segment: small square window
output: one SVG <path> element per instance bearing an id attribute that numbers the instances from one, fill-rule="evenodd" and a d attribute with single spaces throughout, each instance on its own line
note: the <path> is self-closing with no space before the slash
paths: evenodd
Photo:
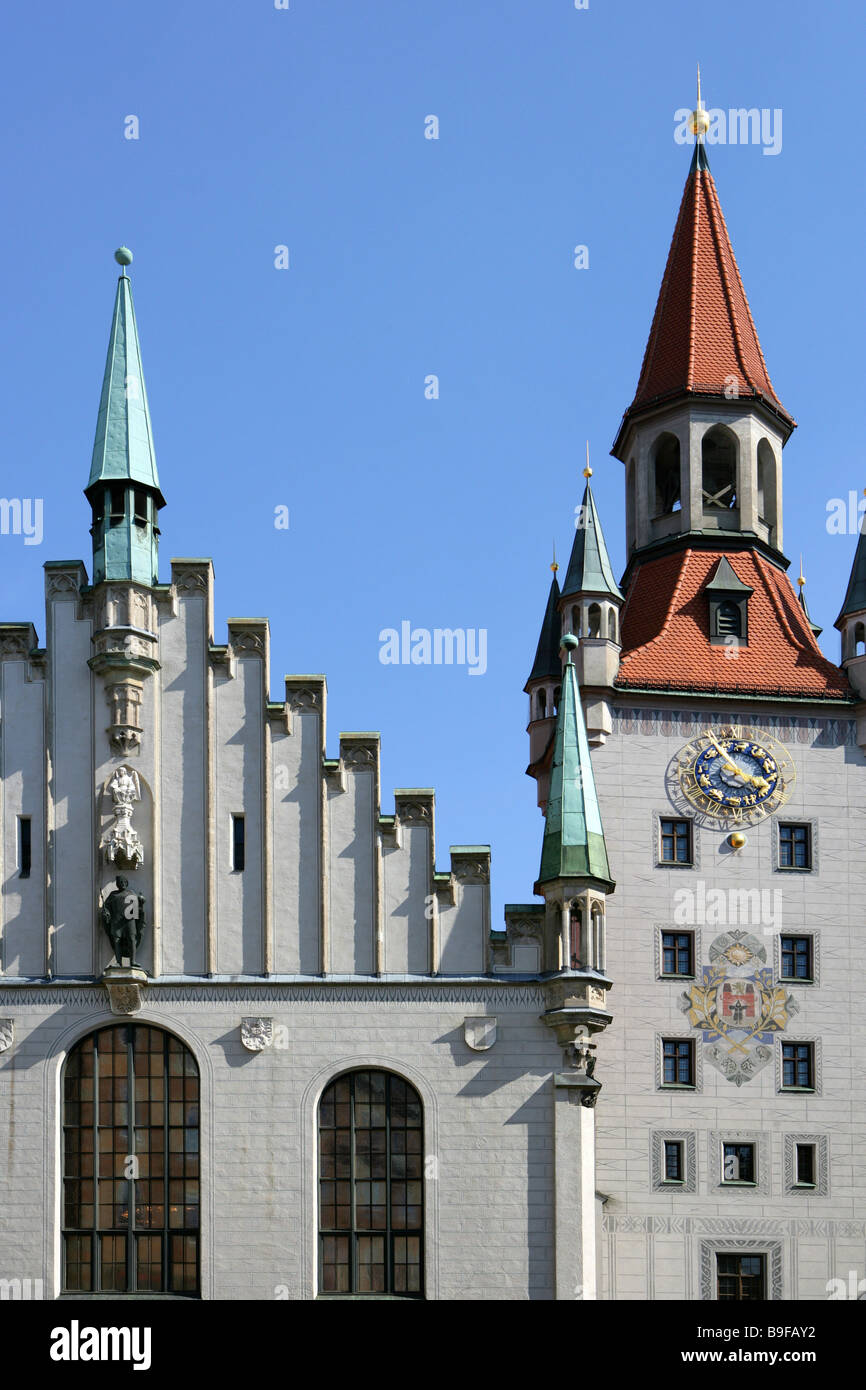
<path id="1" fill-rule="evenodd" d="M 660 823 L 660 863 L 692 864 L 692 824 L 690 820 L 661 818 Z"/>
<path id="2" fill-rule="evenodd" d="M 779 823 L 779 867 L 783 869 L 810 870 L 812 865 L 811 827 L 805 824 Z"/>
<path id="3" fill-rule="evenodd" d="M 695 1087 L 695 1057 L 693 1041 L 688 1039 L 662 1039 L 662 1085 L 667 1086 Z"/>
<path id="4" fill-rule="evenodd" d="M 808 1143 L 798 1143 L 795 1147 L 795 1186 L 815 1187 L 816 1183 L 816 1149 L 814 1144 Z"/>
<path id="5" fill-rule="evenodd" d="M 755 1144 L 750 1143 L 723 1143 L 722 1182 L 726 1184 L 756 1184 Z"/>
<path id="6" fill-rule="evenodd" d="M 690 931 L 684 932 L 665 932 L 661 936 L 661 973 L 666 976 L 685 976 L 690 977 L 694 975 L 694 933 Z"/>
<path id="7" fill-rule="evenodd" d="M 814 1044 L 805 1042 L 795 1043 L 782 1043 L 782 1090 L 814 1090 Z"/>
<path id="8" fill-rule="evenodd" d="M 780 978 L 784 980 L 810 980 L 814 979 L 813 964 L 813 942 L 811 936 L 782 936 L 780 940 Z"/>
<path id="9" fill-rule="evenodd" d="M 685 1181 L 684 1158 L 684 1146 L 682 1141 L 673 1141 L 665 1140 L 663 1146 L 663 1182 L 681 1184 Z"/>

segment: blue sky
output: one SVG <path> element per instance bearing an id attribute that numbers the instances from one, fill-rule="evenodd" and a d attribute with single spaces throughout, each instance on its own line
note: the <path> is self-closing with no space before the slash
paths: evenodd
<path id="1" fill-rule="evenodd" d="M 782 150 L 766 156 L 759 145 L 716 145 L 709 157 L 773 383 L 800 426 L 785 451 L 785 550 L 795 563 L 804 550 L 811 615 L 825 626 L 823 649 L 838 661 L 837 616 L 856 539 L 826 532 L 827 501 L 866 487 L 862 442 L 864 204 L 860 136 L 864 42 L 860 7 L 739 3 L 705 6 L 561 0 L 294 0 L 282 11 L 269 0 L 156 0 L 137 5 L 7 7 L 2 117 L 5 134 L 3 495 L 44 498 L 43 544 L 0 535 L 3 620 L 32 619 L 44 640 L 41 566 L 48 559 L 91 559 L 86 484 L 115 285 L 114 247 L 133 248 L 132 279 L 163 493 L 162 578 L 171 556 L 213 556 L 216 573 L 216 641 L 228 616 L 268 615 L 272 633 L 272 697 L 281 698 L 283 672 L 327 672 L 331 755 L 341 730 L 382 730 L 384 810 L 394 786 L 436 786 L 439 868 L 451 842 L 492 844 L 494 921 L 506 901 L 531 901 L 543 831 L 527 766 L 525 683 L 547 594 L 551 541 L 566 562 L 587 437 L 602 518 L 617 572 L 624 560 L 623 467 L 607 453 L 633 392 L 691 152 L 674 141 L 674 111 L 693 104 L 695 61 L 701 59 L 705 106 L 782 109 Z M 379 632 L 406 619 L 414 626 L 487 629 L 487 669 L 381 664 Z M 573 268 L 574 245 L 588 246 L 589 269 Z M 275 247 L 289 246 L 289 270 L 275 269 Z M 425 377 L 439 376 L 439 399 L 425 399 Z M 273 527 L 277 506 L 289 507 L 289 530 Z M 439 140 L 424 139 L 427 116 L 439 118 Z M 137 117 L 139 139 L 125 139 L 126 117 Z"/>

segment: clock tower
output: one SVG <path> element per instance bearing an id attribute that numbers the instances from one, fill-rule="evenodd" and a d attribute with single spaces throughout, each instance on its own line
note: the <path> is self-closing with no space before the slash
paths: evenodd
<path id="1" fill-rule="evenodd" d="M 803 595 L 794 592 L 784 551 L 782 452 L 796 425 L 770 378 L 703 144 L 709 121 L 699 99 L 691 121 L 696 141 L 634 396 L 619 425 L 611 454 L 625 466 L 625 567 L 617 584 L 589 489 L 588 524 L 558 601 L 562 634 L 570 633 L 562 692 L 577 679 L 614 898 L 604 895 L 605 992 L 610 984 L 611 1019 L 597 1043 L 596 1184 L 601 1203 L 598 1297 L 615 1299 L 823 1299 L 840 1269 L 861 1268 L 865 1221 L 852 1204 L 860 1162 L 854 1101 L 866 1059 L 852 1056 L 852 1025 L 866 881 L 861 828 L 866 811 L 866 643 L 866 540 L 861 536 L 838 626 L 844 638 L 841 667 L 822 653 Z M 553 806 L 558 759 L 551 724 L 543 724 L 537 689 L 556 686 L 552 595 L 531 679 L 531 774 Z"/>

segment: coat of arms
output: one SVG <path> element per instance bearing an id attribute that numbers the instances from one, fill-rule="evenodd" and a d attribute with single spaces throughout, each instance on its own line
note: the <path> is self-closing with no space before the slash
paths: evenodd
<path id="1" fill-rule="evenodd" d="M 705 1058 L 738 1087 L 748 1081 L 772 1059 L 774 1034 L 785 1029 L 791 1016 L 798 1012 L 798 1004 L 785 988 L 774 984 L 772 970 L 766 963 L 766 948 L 756 937 L 744 931 L 729 931 L 713 941 L 709 951 L 710 965 L 702 967 L 700 979 L 681 997 L 680 1006 L 692 1026 L 702 1031 Z"/>

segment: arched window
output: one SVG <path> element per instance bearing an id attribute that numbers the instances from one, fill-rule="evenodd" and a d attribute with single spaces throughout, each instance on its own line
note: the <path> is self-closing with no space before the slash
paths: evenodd
<path id="1" fill-rule="evenodd" d="M 581 620 L 580 607 L 574 604 L 571 609 L 571 626 L 573 635 L 581 637 Z"/>
<path id="2" fill-rule="evenodd" d="M 635 526 L 636 522 L 635 475 L 635 462 L 631 458 L 627 466 L 626 479 L 626 516 L 627 544 L 630 550 L 634 549 L 636 544 Z"/>
<path id="3" fill-rule="evenodd" d="M 101 1028 L 76 1044 L 66 1060 L 63 1079 L 63 1291 L 195 1295 L 199 1292 L 199 1073 L 194 1057 L 180 1040 L 158 1028 L 134 1023 Z"/>
<path id="4" fill-rule="evenodd" d="M 616 612 L 612 607 L 608 614 L 608 638 L 614 642 L 617 640 L 616 621 Z"/>
<path id="5" fill-rule="evenodd" d="M 319 1290 L 321 1294 L 383 1295 L 423 1298 L 423 1265 L 423 1179 L 424 1175 L 423 1108 L 419 1095 L 409 1083 L 388 1071 L 362 1070 L 338 1076 L 324 1091 L 319 1105 Z"/>
<path id="6" fill-rule="evenodd" d="M 542 689 L 537 692 L 536 701 L 536 718 L 543 719 L 546 715 L 546 691 Z"/>
<path id="7" fill-rule="evenodd" d="M 582 907 L 578 904 L 572 904 L 569 915 L 570 937 L 570 965 L 572 969 L 580 969 L 582 965 Z"/>
<path id="8" fill-rule="evenodd" d="M 772 447 L 765 437 L 759 443 L 757 453 L 757 501 L 758 521 L 772 528 L 776 522 L 776 462 Z"/>
<path id="9" fill-rule="evenodd" d="M 681 510 L 681 493 L 680 448 L 679 441 L 673 434 L 666 432 L 659 436 L 653 447 L 654 515 L 664 515 Z"/>
<path id="10" fill-rule="evenodd" d="M 556 686 L 554 690 L 553 700 L 554 704 L 554 713 L 557 713 L 561 695 L 561 686 Z"/>
<path id="11" fill-rule="evenodd" d="M 854 632 L 854 656 L 866 655 L 866 627 L 863 622 L 859 622 L 855 625 Z"/>
<path id="12" fill-rule="evenodd" d="M 725 426 L 713 426 L 702 438 L 702 485 L 704 510 L 714 511 L 731 509 L 738 505 L 737 490 L 737 446 L 735 437 Z"/>
<path id="13" fill-rule="evenodd" d="M 597 603 L 593 603 L 589 605 L 588 614 L 588 636 L 591 638 L 598 638 L 601 634 L 601 606 Z"/>
<path id="14" fill-rule="evenodd" d="M 717 636 L 735 636 L 740 637 L 742 633 L 742 618 L 740 606 L 736 603 L 731 601 L 724 601 L 719 604 L 717 611 Z"/>

